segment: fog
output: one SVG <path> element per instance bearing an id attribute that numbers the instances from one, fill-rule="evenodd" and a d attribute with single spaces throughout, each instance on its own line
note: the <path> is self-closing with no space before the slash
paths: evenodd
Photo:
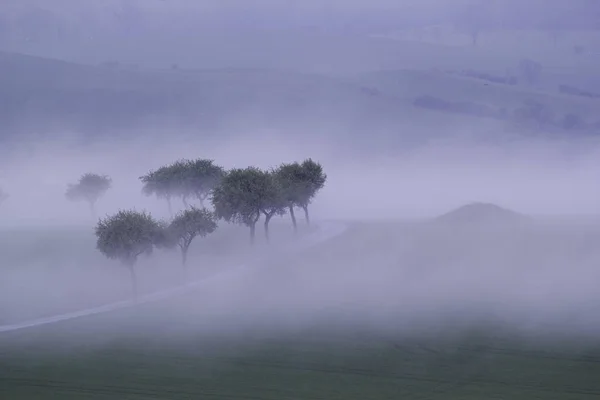
<path id="1" fill-rule="evenodd" d="M 577 61 L 547 51 L 553 45 L 534 50 L 556 60 L 545 67 L 542 82 L 513 88 L 472 89 L 464 76 L 452 82 L 465 91 L 428 86 L 428 76 L 406 85 L 395 93 L 370 87 L 365 81 L 328 80 L 331 76 L 411 69 L 464 68 L 463 62 L 497 74 L 514 65 L 523 54 L 511 54 L 505 66 L 464 45 L 457 51 L 467 59 L 454 62 L 451 45 L 417 48 L 412 54 L 393 53 L 387 39 L 372 52 L 369 36 L 421 25 L 448 25 L 464 23 L 462 4 L 437 1 L 305 2 L 292 6 L 276 1 L 211 3 L 192 1 L 83 2 L 62 0 L 46 10 L 43 1 L 6 2 L 0 11 L 0 59 L 6 66 L 0 122 L 7 122 L 0 138 L 0 188 L 11 196 L 1 203 L 0 327 L 131 298 L 128 270 L 95 250 L 94 219 L 85 203 L 67 202 L 64 191 L 86 171 L 110 176 L 114 185 L 95 206 L 100 217 L 125 209 L 147 210 L 160 219 L 169 219 L 166 202 L 141 194 L 140 175 L 181 158 L 209 158 L 226 168 L 253 166 L 268 168 L 311 157 L 323 165 L 328 181 L 309 208 L 317 229 L 306 227 L 300 214 L 301 235 L 295 238 L 287 215 L 274 221 L 274 241 L 267 246 L 258 225 L 259 242 L 253 249 L 248 242 L 248 229 L 221 223 L 215 236 L 195 241 L 190 258 L 190 280 L 207 279 L 204 285 L 159 301 L 46 326 L 36 332 L 79 332 L 84 340 L 109 340 L 110 334 L 145 335 L 173 340 L 195 334 L 241 337 L 251 331 L 289 333 L 320 325 L 339 331 L 349 326 L 375 331 L 418 334 L 480 323 L 538 336 L 592 337 L 600 333 L 599 252 L 600 228 L 600 147 L 595 99 L 569 98 L 555 89 L 568 78 L 592 87 L 597 81 L 593 56 Z M 579 112 L 589 128 L 574 130 L 542 124 L 533 128 L 505 120 L 416 109 L 413 98 L 429 93 L 514 110 L 526 100 L 539 100 L 564 117 L 564 112 Z M 141 259 L 136 267 L 143 296 L 183 284 L 179 254 L 162 250 Z M 470 226 L 438 224 L 436 217 L 473 202 L 492 203 L 533 218 L 525 223 L 506 226 L 477 222 Z M 487 32 L 536 29 L 557 10 L 550 7 L 520 19 L 521 11 L 538 11 L 539 3 L 506 2 L 506 6 L 486 11 L 496 19 L 476 18 Z M 561 30 L 584 24 L 596 8 L 588 3 L 573 8 L 560 25 Z M 191 74 L 196 68 L 260 68 L 262 76 Z M 308 240 L 318 241 L 320 229 L 337 235 L 312 246 L 290 251 Z M 293 65 L 297 74 L 276 75 L 273 69 Z M 100 69 L 97 64 L 115 60 L 124 65 Z M 50 63 L 41 56 L 89 65 Z M 319 48 L 324 37 L 342 40 Z M 348 53 L 328 53 L 345 43 Z M 186 59 L 182 74 L 172 65 Z M 292 34 L 304 33 L 303 41 L 292 42 Z M 33 54 L 41 58 L 25 59 L 15 53 Z M 295 58 L 278 55 L 285 47 Z M 310 75 L 315 72 L 330 71 L 329 77 Z M 174 199 L 176 211 L 184 206 Z"/>
<path id="2" fill-rule="evenodd" d="M 237 265 L 249 260 L 253 273 L 216 281 L 183 296 L 128 311 L 138 316 L 124 323 L 116 312 L 114 329 L 132 334 L 148 324 L 160 324 L 160 332 L 178 334 L 197 332 L 231 334 L 237 329 L 289 331 L 322 323 L 331 327 L 332 321 L 372 329 L 406 329 L 407 324 L 418 330 L 477 321 L 502 323 L 519 330 L 539 328 L 541 333 L 589 334 L 600 329 L 600 322 L 594 310 L 600 300 L 595 284 L 600 273 L 596 266 L 600 256 L 594 244 L 600 237 L 597 213 L 599 192 L 597 188 L 598 147 L 591 142 L 569 143 L 547 140 L 526 140 L 514 145 L 480 145 L 463 140 L 432 143 L 390 158 L 344 156 L 330 143 L 296 143 L 278 135 L 263 133 L 260 141 L 233 141 L 206 145 L 199 141 L 162 141 L 152 138 L 97 144 L 87 148 L 59 142 L 35 144 L 4 160 L 2 185 L 12 196 L 1 206 L 5 231 L 28 229 L 31 235 L 69 225 L 89 227 L 89 239 L 72 245 L 56 242 L 48 260 L 33 258 L 34 265 L 5 265 L 1 303 L 6 323 L 99 305 L 109 300 L 120 300 L 129 297 L 128 273 L 118 264 L 93 255 L 92 221 L 84 204 L 68 203 L 64 197 L 65 186 L 87 170 L 112 175 L 115 185 L 97 205 L 101 214 L 109 214 L 123 208 L 145 209 L 167 219 L 165 202 L 141 196 L 138 177 L 146 171 L 178 158 L 199 156 L 213 158 L 228 168 L 255 165 L 264 168 L 311 156 L 322 162 L 328 175 L 328 184 L 312 206 L 313 218 L 326 226 L 328 220 L 339 220 L 349 230 L 319 247 L 291 255 L 277 251 L 292 239 L 287 217 L 276 223 L 277 240 L 268 247 L 262 241 L 254 252 L 248 249 L 245 229 L 233 230 L 222 225 L 225 253 L 218 255 L 202 249 L 192 257 L 197 278 L 225 272 L 227 263 Z M 430 227 L 428 220 L 462 205 L 478 201 L 489 202 L 540 218 L 530 227 L 496 228 Z M 144 293 L 180 283 L 178 254 L 159 252 L 151 258 L 141 260 L 138 269 Z M 41 239 L 31 238 L 34 248 L 19 251 L 43 254 Z M 91 319 L 80 319 L 84 331 L 86 325 Z M 198 323 L 182 322 L 191 318 Z"/>
<path id="3" fill-rule="evenodd" d="M 152 170 L 177 159 L 202 157 L 213 159 L 226 168 L 256 166 L 263 168 L 277 167 L 281 163 L 312 157 L 322 163 L 328 175 L 328 183 L 312 207 L 317 218 L 334 219 L 387 219 L 431 217 L 473 201 L 491 202 L 532 215 L 592 215 L 598 212 L 600 192 L 596 184 L 600 146 L 595 139 L 523 139 L 513 142 L 489 144 L 449 133 L 447 139 L 399 150 L 396 155 L 362 154 L 355 149 L 341 150 L 333 134 L 329 137 L 301 139 L 280 131 L 232 132 L 229 140 L 210 139 L 176 136 L 166 140 L 164 131 L 153 133 L 151 128 L 127 138 L 103 140 L 89 145 L 80 145 L 73 139 L 42 141 L 17 146 L 2 161 L 0 186 L 12 196 L 1 206 L 5 226 L 24 224 L 89 224 L 87 205 L 67 202 L 64 195 L 68 183 L 75 183 L 84 172 L 107 174 L 113 178 L 113 187 L 98 204 L 100 214 L 111 213 L 123 208 L 146 209 L 167 218 L 165 203 L 142 195 L 139 177 Z"/>

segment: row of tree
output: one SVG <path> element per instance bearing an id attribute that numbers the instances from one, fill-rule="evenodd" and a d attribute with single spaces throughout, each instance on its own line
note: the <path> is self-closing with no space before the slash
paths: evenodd
<path id="1" fill-rule="evenodd" d="M 294 209 L 298 207 L 304 210 L 306 221 L 310 223 L 308 207 L 313 198 L 324 185 L 327 177 L 321 165 L 311 159 L 282 165 L 270 170 L 262 170 L 256 167 L 238 168 L 227 171 L 212 160 L 198 159 L 194 160 L 180 160 L 151 171 L 140 178 L 143 194 L 166 200 L 171 217 L 173 217 L 172 198 L 180 198 L 187 210 L 194 199 L 198 201 L 200 208 L 204 208 L 209 197 L 217 217 L 231 223 L 244 224 L 250 228 L 251 240 L 254 240 L 256 223 L 264 215 L 265 236 L 269 238 L 269 223 L 274 216 L 289 213 L 295 230 L 297 225 Z M 112 180 L 108 176 L 91 173 L 86 173 L 75 183 L 68 186 L 65 197 L 72 201 L 84 201 L 88 203 L 92 214 L 95 219 L 95 204 L 111 188 Z"/>
<path id="2" fill-rule="evenodd" d="M 294 231 L 297 232 L 297 223 L 294 211 L 298 207 L 304 210 L 306 221 L 310 225 L 308 206 L 319 191 L 324 187 L 327 177 L 321 165 L 311 159 L 282 165 L 268 170 L 263 170 L 255 167 L 235 168 L 227 171 L 212 160 L 198 159 L 194 160 L 180 160 L 156 169 L 141 177 L 143 194 L 166 200 L 171 217 L 170 223 L 155 219 L 150 213 L 131 210 L 122 210 L 113 215 L 100 219 L 95 229 L 98 250 L 108 258 L 120 260 L 131 272 L 133 291 L 137 293 L 137 281 L 134 267 L 138 257 L 143 254 L 151 254 L 155 248 L 173 249 L 177 247 L 181 250 L 182 263 L 185 269 L 189 247 L 196 237 L 204 237 L 216 231 L 218 220 L 244 225 L 250 228 L 250 242 L 254 243 L 257 222 L 264 216 L 265 238 L 269 241 L 269 224 L 274 216 L 290 215 Z M 108 176 L 88 173 L 83 175 L 77 183 L 68 186 L 65 197 L 72 201 L 87 201 L 94 216 L 96 202 L 110 189 L 112 182 Z M 173 217 L 172 198 L 181 198 L 185 208 Z M 213 210 L 205 207 L 208 199 Z M 191 203 L 198 201 L 198 207 Z"/>
<path id="3" fill-rule="evenodd" d="M 180 212 L 168 223 L 157 220 L 149 213 L 132 210 L 122 210 L 113 215 L 99 220 L 95 228 L 95 232 L 97 239 L 97 249 L 109 259 L 118 260 L 130 270 L 133 295 L 137 298 L 137 281 L 135 265 L 139 256 L 143 254 L 151 255 L 155 248 L 171 249 L 180 248 L 184 270 L 184 275 L 187 275 L 187 258 L 188 250 L 193 240 L 197 237 L 204 237 L 214 232 L 218 228 L 215 214 L 205 208 L 201 209 L 191 207 Z"/>
<path id="4" fill-rule="evenodd" d="M 226 174 L 224 168 L 215 164 L 213 160 L 203 159 L 198 159 L 194 160 L 180 160 L 168 165 L 163 166 L 139 178 L 143 185 L 142 192 L 148 196 L 154 196 L 167 201 L 170 215 L 173 216 L 171 200 L 175 197 L 179 197 L 187 208 L 191 199 L 195 199 L 199 201 L 201 207 L 204 207 L 205 202 L 215 188 Z"/>

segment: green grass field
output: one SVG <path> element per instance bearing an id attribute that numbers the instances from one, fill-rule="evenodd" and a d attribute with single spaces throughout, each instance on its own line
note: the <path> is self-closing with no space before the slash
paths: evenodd
<path id="1" fill-rule="evenodd" d="M 484 307 L 471 315 L 442 297 L 429 308 L 417 308 L 416 300 L 437 296 L 401 269 L 411 253 L 414 266 L 450 257 L 474 266 L 507 254 L 488 270 L 510 260 L 523 268 L 523 261 L 537 261 L 542 273 L 548 273 L 564 261 L 578 261 L 570 267 L 573 275 L 579 274 L 598 254 L 588 243 L 599 231 L 596 225 L 549 223 L 536 225 L 518 235 L 505 231 L 489 232 L 441 229 L 419 222 L 353 223 L 346 233 L 295 257 L 275 255 L 251 276 L 224 286 L 212 286 L 158 303 L 31 329 L 0 334 L 0 398 L 5 399 L 309 399 L 600 399 L 600 343 L 593 329 L 581 330 L 575 323 L 551 318 L 531 324 L 517 324 L 506 314 L 494 313 Z M 411 286 L 425 292 L 421 298 L 408 290 Z M 578 291 L 588 293 L 588 288 L 580 285 Z M 555 258 L 557 265 L 543 264 Z M 446 266 L 456 272 L 454 262 Z M 552 247 L 550 255 L 541 251 Z M 428 271 L 435 276 L 439 269 Z"/>
<path id="2" fill-rule="evenodd" d="M 165 340 L 122 335 L 102 344 L 70 343 L 52 347 L 40 345 L 32 334 L 21 334 L 18 341 L 2 338 L 0 393 L 4 399 L 38 398 L 42 399 L 117 398 L 140 399 L 176 399 L 199 398 L 232 399 L 441 399 L 594 399 L 600 397 L 600 347 L 587 343 L 571 348 L 564 344 L 534 345 L 523 339 L 466 331 L 451 339 L 435 337 L 422 338 L 375 334 L 347 327 L 342 334 L 307 329 L 292 333 L 249 333 L 228 338 L 204 337 L 177 338 L 176 344 Z M 73 335 L 67 333 L 63 340 Z"/>

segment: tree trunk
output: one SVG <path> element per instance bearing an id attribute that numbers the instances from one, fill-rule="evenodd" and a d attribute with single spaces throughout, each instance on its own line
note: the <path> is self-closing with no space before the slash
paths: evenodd
<path id="1" fill-rule="evenodd" d="M 255 234 L 256 222 L 253 222 L 250 226 L 250 244 L 253 246 L 255 242 Z"/>
<path id="2" fill-rule="evenodd" d="M 310 226 L 310 220 L 308 208 L 308 205 L 303 205 L 302 207 L 304 211 L 305 215 L 305 219 L 308 226 Z"/>
<path id="3" fill-rule="evenodd" d="M 265 214 L 264 231 L 265 229 L 265 238 L 268 244 L 270 242 L 269 229 L 269 223 L 274 214 Z"/>
<path id="4" fill-rule="evenodd" d="M 131 277 L 132 292 L 134 301 L 135 300 L 136 302 L 138 298 L 138 289 L 137 278 L 134 265 L 134 262 L 129 262 L 128 265 Z"/>
<path id="5" fill-rule="evenodd" d="M 290 214 L 292 221 L 295 235 L 296 233 L 297 235 L 297 223 L 294 211 L 294 206 L 292 205 L 290 206 L 289 207 Z"/>
<path id="6" fill-rule="evenodd" d="M 89 204 L 90 208 L 90 212 L 93 219 L 95 220 L 97 219 L 95 207 L 95 202 L 91 201 Z"/>
<path id="7" fill-rule="evenodd" d="M 188 277 L 187 259 L 188 251 L 189 247 L 187 246 L 181 248 L 182 262 L 184 277 L 184 281 L 187 281 Z"/>
<path id="8" fill-rule="evenodd" d="M 168 208 L 169 213 L 171 218 L 173 217 L 173 213 L 172 208 L 171 199 L 172 198 L 168 197 L 165 199 L 167 200 Z"/>

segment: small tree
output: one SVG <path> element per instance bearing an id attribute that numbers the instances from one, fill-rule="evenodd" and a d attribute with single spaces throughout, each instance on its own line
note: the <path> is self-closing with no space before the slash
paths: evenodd
<path id="1" fill-rule="evenodd" d="M 130 210 L 122 210 L 112 216 L 107 217 L 99 221 L 95 229 L 95 233 L 97 238 L 97 249 L 109 259 L 115 259 L 120 261 L 129 269 L 131 276 L 132 291 L 135 298 L 137 298 L 137 279 L 135 269 L 135 265 L 138 257 L 142 254 L 151 254 L 155 245 L 160 245 L 162 241 L 165 237 L 162 225 L 154 219 L 149 213 Z"/>
<path id="2" fill-rule="evenodd" d="M 282 164 L 276 171 L 277 180 L 281 186 L 284 198 L 289 209 L 295 231 L 297 229 L 297 225 L 295 216 L 293 211 L 294 207 L 301 207 L 304 211 L 307 224 L 310 225 L 310 220 L 308 206 L 319 191 L 324 187 L 327 177 L 321 165 L 309 158 L 300 163 Z"/>
<path id="3" fill-rule="evenodd" d="M 254 244 L 256 223 L 257 223 L 263 210 L 267 210 L 272 200 L 273 196 L 271 191 L 273 187 L 271 174 L 254 167 L 250 167 L 243 169 L 234 169 L 225 174 L 220 184 L 213 190 L 212 201 L 215 211 L 216 216 L 228 222 L 246 225 L 250 228 L 250 238 L 251 244 Z"/>
<path id="4" fill-rule="evenodd" d="M 185 161 L 177 161 L 169 165 L 163 166 L 139 178 L 143 184 L 142 193 L 147 196 L 155 196 L 159 199 L 165 199 L 167 202 L 169 213 L 172 217 L 173 214 L 171 201 L 173 197 L 179 196 L 183 196 L 183 181 L 186 170 L 186 165 Z"/>
<path id="5" fill-rule="evenodd" d="M 188 197 L 194 196 L 199 200 L 201 208 L 204 208 L 205 200 L 209 197 L 213 190 L 219 183 L 223 177 L 225 172 L 222 167 L 214 164 L 214 160 L 204 159 L 198 159 L 194 160 L 188 160 L 184 161 L 185 169 L 182 179 L 182 198 L 186 207 L 188 206 L 187 201 Z"/>
<path id="6" fill-rule="evenodd" d="M 216 216 L 211 212 L 205 208 L 200 209 L 192 207 L 179 213 L 170 224 L 168 230 L 170 235 L 180 248 L 182 257 L 182 265 L 186 268 L 188 249 L 196 236 L 204 237 L 212 233 L 217 229 Z"/>
<path id="7" fill-rule="evenodd" d="M 91 173 L 85 173 L 76 184 L 69 184 L 65 194 L 66 198 L 71 201 L 86 201 L 89 205 L 91 214 L 94 219 L 96 216 L 95 205 L 98 200 L 111 188 L 112 182 L 108 176 Z"/>

